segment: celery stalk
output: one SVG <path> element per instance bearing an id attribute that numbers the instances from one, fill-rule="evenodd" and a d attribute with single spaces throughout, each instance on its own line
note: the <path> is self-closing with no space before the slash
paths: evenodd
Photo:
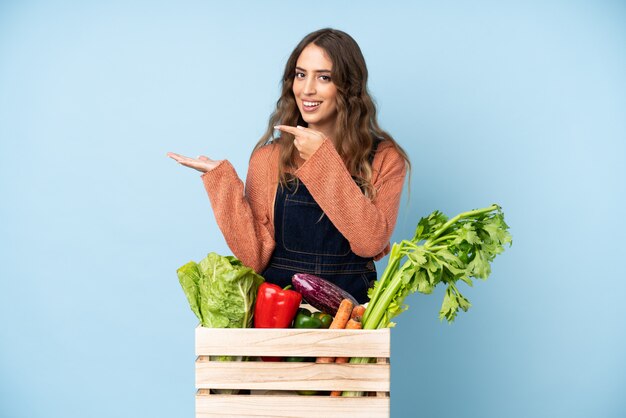
<path id="1" fill-rule="evenodd" d="M 487 279 L 491 271 L 490 264 L 498 254 L 502 253 L 506 244 L 511 245 L 512 239 L 500 207 L 495 204 L 488 207 L 464 212 L 449 219 L 439 211 L 435 211 L 427 217 L 420 219 L 413 238 L 393 245 L 387 266 L 369 295 L 370 299 L 362 320 L 362 329 L 377 329 L 394 326 L 392 319 L 409 307 L 402 304 L 406 296 L 417 291 L 428 295 L 441 283 L 448 285 L 439 314 L 440 319 L 453 322 L 459 310 L 467 311 L 472 304 L 460 293 L 457 284 L 459 279 L 471 286 L 473 278 Z M 370 358 L 352 358 L 349 363 L 362 364 L 370 362 Z M 363 393 L 346 391 L 342 396 L 359 396 Z"/>

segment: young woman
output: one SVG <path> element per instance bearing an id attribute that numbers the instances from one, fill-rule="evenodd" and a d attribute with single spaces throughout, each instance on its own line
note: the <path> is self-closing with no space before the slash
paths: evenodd
<path id="1" fill-rule="evenodd" d="M 368 73 L 363 55 L 354 39 L 344 32 L 332 29 L 322 29 L 305 36 L 288 58 L 282 82 L 282 94 L 270 119 L 268 128 L 251 155 L 245 187 L 228 160 L 214 161 L 202 155 L 195 159 L 172 153 L 167 154 L 179 163 L 203 172 L 201 176 L 219 226 L 233 254 L 269 281 L 283 286 L 290 284 L 292 275 L 298 272 L 311 273 L 336 283 L 362 303 L 367 301 L 367 290 L 377 278 L 374 263 L 389 252 L 389 241 L 396 222 L 402 188 L 409 163 L 407 155 L 391 136 L 378 126 L 375 106 L 367 90 Z M 282 134 L 274 139 L 275 129 Z"/>

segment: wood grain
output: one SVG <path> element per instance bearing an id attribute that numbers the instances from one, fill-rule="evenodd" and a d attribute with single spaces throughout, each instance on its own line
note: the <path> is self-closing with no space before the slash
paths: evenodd
<path id="1" fill-rule="evenodd" d="M 337 357 L 390 357 L 390 329 L 370 330 L 345 330 L 311 329 L 224 329 L 196 327 L 196 355 L 269 356 L 295 356 L 316 357 L 320 356 Z"/>
<path id="2" fill-rule="evenodd" d="M 234 362 L 205 361 L 205 357 L 199 357 L 196 362 L 196 388 L 227 389 L 305 390 L 320 390 L 325 391 L 336 390 L 389 392 L 390 382 L 390 364 L 321 364 L 306 362 L 299 363 L 287 362 L 264 362 L 260 361 Z"/>
<path id="3" fill-rule="evenodd" d="M 252 395 L 244 396 L 214 395 L 208 396 L 196 395 L 196 418 L 206 418 L 221 417 L 236 418 L 245 417 L 284 418 L 288 417 L 309 418 L 389 418 L 389 398 L 366 397 L 360 398 L 339 397 L 335 398 L 320 396 L 288 396 L 274 395 L 260 396 Z"/>

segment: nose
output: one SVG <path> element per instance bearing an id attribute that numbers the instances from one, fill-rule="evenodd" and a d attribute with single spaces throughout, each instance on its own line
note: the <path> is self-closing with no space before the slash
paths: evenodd
<path id="1" fill-rule="evenodd" d="M 305 95 L 312 95 L 316 93 L 315 81 L 315 77 L 307 77 L 305 81 L 304 90 L 305 91 L 303 91 Z"/>

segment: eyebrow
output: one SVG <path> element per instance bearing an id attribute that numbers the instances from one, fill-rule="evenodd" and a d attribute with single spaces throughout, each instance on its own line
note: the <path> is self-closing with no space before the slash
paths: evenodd
<path id="1" fill-rule="evenodd" d="M 319 69 L 321 70 L 316 70 L 313 72 L 320 73 L 331 73 L 331 70 L 323 69 Z M 308 70 L 302 69 L 304 68 L 298 67 L 296 65 L 296 70 L 298 70 L 306 72 Z"/>

